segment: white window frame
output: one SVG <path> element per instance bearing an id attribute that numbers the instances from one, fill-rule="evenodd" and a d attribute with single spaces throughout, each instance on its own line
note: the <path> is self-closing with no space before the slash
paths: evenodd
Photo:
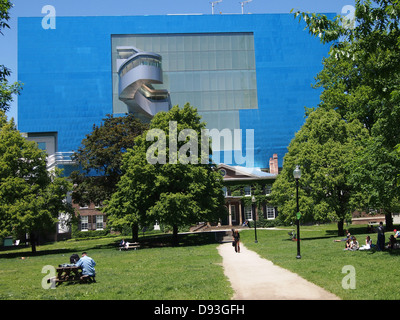
<path id="1" fill-rule="evenodd" d="M 272 186 L 271 184 L 267 184 L 266 186 L 265 184 L 265 195 L 268 196 L 271 194 L 272 190 Z"/>
<path id="2" fill-rule="evenodd" d="M 81 216 L 81 231 L 88 231 L 88 224 L 89 226 L 88 220 L 88 216 Z"/>
<path id="3" fill-rule="evenodd" d="M 251 186 L 245 186 L 244 188 L 244 192 L 245 196 L 251 196 Z"/>
<path id="4" fill-rule="evenodd" d="M 96 230 L 103 230 L 104 224 L 103 220 L 103 218 L 104 220 L 103 215 L 97 215 L 95 216 L 96 218 Z"/>
<path id="5" fill-rule="evenodd" d="M 276 212 L 275 207 L 271 206 L 266 206 L 266 213 L 267 219 L 275 219 L 276 217 Z"/>
<path id="6" fill-rule="evenodd" d="M 252 206 L 245 206 L 244 209 L 244 215 L 246 220 L 251 221 L 253 220 L 253 213 Z"/>

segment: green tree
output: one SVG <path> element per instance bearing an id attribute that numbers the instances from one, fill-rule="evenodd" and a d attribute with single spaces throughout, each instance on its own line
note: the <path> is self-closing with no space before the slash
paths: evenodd
<path id="1" fill-rule="evenodd" d="M 57 171 L 49 173 L 46 168 L 46 154 L 38 148 L 37 143 L 26 140 L 16 129 L 13 120 L 8 122 L 4 112 L 0 111 L 0 238 L 12 234 L 29 234 L 33 252 L 35 252 L 37 236 L 42 232 L 54 229 L 60 212 L 71 213 L 71 207 L 64 201 L 68 192 L 71 188 L 71 184 L 64 178 L 60 178 L 61 172 Z"/>
<path id="2" fill-rule="evenodd" d="M 73 172 L 70 177 L 74 184 L 73 201 L 82 204 L 88 204 L 92 202 L 99 206 L 103 200 L 109 199 L 116 189 L 116 185 L 121 177 L 122 156 L 127 150 L 135 145 L 134 139 L 148 128 L 148 125 L 142 123 L 131 114 L 125 116 L 117 117 L 108 114 L 100 126 L 94 125 L 93 130 L 82 142 L 82 146 L 74 153 L 73 158 L 80 166 L 81 170 Z"/>
<path id="3" fill-rule="evenodd" d="M 297 133 L 289 145 L 288 152 L 285 156 L 283 168 L 274 184 L 271 195 L 272 201 L 279 206 L 279 215 L 286 223 L 296 221 L 296 194 L 293 173 L 294 168 L 299 165 L 302 171 L 299 192 L 299 203 L 303 221 L 318 221 L 322 222 L 337 221 L 339 235 L 343 234 L 344 221 L 351 218 L 351 200 L 355 191 L 349 180 L 350 170 L 349 164 L 353 156 L 363 152 L 364 139 L 368 139 L 368 131 L 356 120 L 349 123 L 341 119 L 340 115 L 333 110 L 326 110 L 321 107 L 310 113 L 305 123 Z"/>
<path id="4" fill-rule="evenodd" d="M 14 84 L 9 84 L 7 78 L 10 76 L 11 72 L 8 68 L 3 65 L 0 65 L 0 109 L 6 112 L 9 111 L 10 104 L 13 100 L 13 95 L 21 93 L 22 87 L 22 83 L 18 82 L 12 83 Z M 10 1 L 6 0 L 0 0 L 0 34 L 3 35 L 3 29 L 9 28 L 8 21 L 10 18 L 9 11 L 13 5 Z"/>
<path id="5" fill-rule="evenodd" d="M 222 192 L 222 177 L 211 162 L 210 157 L 210 140 L 204 138 L 205 123 L 201 122 L 196 109 L 187 104 L 182 108 L 175 106 L 168 112 L 159 112 L 151 121 L 149 130 L 135 140 L 136 144 L 134 148 L 128 151 L 123 160 L 124 174 L 115 193 L 107 204 L 106 211 L 110 216 L 111 221 L 128 221 L 133 226 L 139 223 L 152 223 L 156 221 L 172 227 L 174 244 L 178 243 L 178 227 L 192 224 L 201 221 L 218 221 L 225 212 L 224 207 L 224 198 Z"/>
<path id="6" fill-rule="evenodd" d="M 372 138 L 368 141 L 367 152 L 362 158 L 355 161 L 352 180 L 361 191 L 369 190 L 371 197 L 368 205 L 384 211 L 386 216 L 386 224 L 388 228 L 392 228 L 392 213 L 394 209 L 393 200 L 398 198 L 399 186 L 393 182 L 393 177 L 400 176 L 399 161 L 394 155 L 394 149 L 400 142 L 400 90 L 400 53 L 398 49 L 398 40 L 400 36 L 400 2 L 383 0 L 368 1 L 356 0 L 355 5 L 355 17 L 353 25 L 349 24 L 346 17 L 337 16 L 333 19 L 329 19 L 324 15 L 309 13 L 296 12 L 295 16 L 305 21 L 309 32 L 315 36 L 319 36 L 323 43 L 331 43 L 330 55 L 324 60 L 324 69 L 318 74 L 315 87 L 322 88 L 320 107 L 336 110 L 345 120 L 350 121 L 357 119 L 367 128 Z M 382 168 L 386 168 L 383 175 L 376 175 Z"/>

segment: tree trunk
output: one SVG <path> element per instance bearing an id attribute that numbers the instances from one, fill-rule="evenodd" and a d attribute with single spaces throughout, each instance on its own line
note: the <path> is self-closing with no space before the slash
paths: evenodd
<path id="1" fill-rule="evenodd" d="M 34 233 L 32 231 L 29 236 L 30 237 L 30 241 L 32 250 L 32 253 L 36 253 L 36 238 Z"/>
<path id="2" fill-rule="evenodd" d="M 394 226 L 393 228 L 393 222 L 392 213 L 390 211 L 384 210 L 385 214 L 385 220 L 386 226 L 386 230 L 390 231 L 393 230 Z"/>
<path id="3" fill-rule="evenodd" d="M 341 219 L 337 222 L 338 232 L 338 236 L 344 236 L 344 220 L 343 218 Z"/>
<path id="4" fill-rule="evenodd" d="M 178 240 L 178 227 L 177 225 L 173 225 L 173 236 L 172 243 L 175 248 L 176 245 L 177 247 L 179 243 Z"/>
<path id="5" fill-rule="evenodd" d="M 137 223 L 136 223 L 132 225 L 132 241 L 134 242 L 138 242 L 139 240 L 139 227 Z"/>

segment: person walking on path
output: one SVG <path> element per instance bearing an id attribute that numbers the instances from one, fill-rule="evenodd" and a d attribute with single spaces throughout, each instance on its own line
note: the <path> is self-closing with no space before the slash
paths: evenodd
<path id="1" fill-rule="evenodd" d="M 235 246 L 235 251 L 236 253 L 240 253 L 240 235 L 238 231 L 239 230 L 233 230 L 232 228 L 233 235 L 233 239 Z"/>

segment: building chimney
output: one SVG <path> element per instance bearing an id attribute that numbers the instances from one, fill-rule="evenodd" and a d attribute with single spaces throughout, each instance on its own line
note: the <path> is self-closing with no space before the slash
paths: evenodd
<path id="1" fill-rule="evenodd" d="M 278 160 L 278 155 L 275 153 L 271 159 L 270 157 L 269 164 L 269 172 L 272 174 L 277 174 L 279 173 Z"/>

